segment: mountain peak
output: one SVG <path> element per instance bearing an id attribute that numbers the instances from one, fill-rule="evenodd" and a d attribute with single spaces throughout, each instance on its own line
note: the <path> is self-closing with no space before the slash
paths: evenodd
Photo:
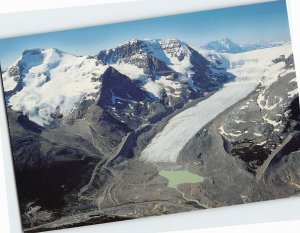
<path id="1" fill-rule="evenodd" d="M 232 42 L 232 40 L 227 37 L 225 37 L 220 40 L 219 41 Z"/>
<path id="2" fill-rule="evenodd" d="M 28 49 L 24 50 L 20 59 L 21 60 L 23 60 L 29 57 L 34 56 L 42 56 L 44 57 L 51 54 L 56 54 L 60 56 L 61 54 L 65 53 L 60 50 L 55 48 L 46 48 L 48 49 L 40 48 L 30 48 L 32 49 Z"/>
<path id="3" fill-rule="evenodd" d="M 127 45 L 131 45 L 143 43 L 145 41 L 136 38 L 134 39 L 132 39 L 123 43 L 116 47 L 119 47 Z"/>
<path id="4" fill-rule="evenodd" d="M 129 46 L 137 46 L 146 51 L 143 52 L 148 52 L 149 47 L 153 46 L 153 44 L 171 44 L 175 46 L 178 46 L 186 44 L 184 43 L 178 39 L 174 38 L 166 39 L 140 39 L 134 38 L 119 45 L 112 49 L 103 50 L 107 52 L 108 52 L 112 50 L 117 50 L 120 48 L 126 47 Z"/>
<path id="5" fill-rule="evenodd" d="M 20 58 L 17 62 L 20 66 L 21 65 L 22 69 L 28 70 L 34 67 L 40 66 L 40 67 L 44 66 L 50 69 L 58 65 L 64 53 L 61 51 L 57 49 L 53 48 L 47 49 L 35 48 L 33 49 L 28 49 L 23 52 L 21 57 Z"/>
<path id="6" fill-rule="evenodd" d="M 140 62 L 144 59 L 148 60 L 150 56 L 151 57 L 157 59 L 166 63 L 167 64 L 171 63 L 169 56 L 178 58 L 181 61 L 185 57 L 190 54 L 190 49 L 188 45 L 181 41 L 173 38 L 174 39 L 133 39 L 122 44 L 114 48 L 101 51 L 96 55 L 97 59 L 101 61 L 106 64 L 114 64 L 123 62 L 128 63 L 137 63 L 137 58 Z M 139 66 L 143 66 L 140 63 Z M 144 66 L 139 68 L 145 68 Z"/>
<path id="7" fill-rule="evenodd" d="M 213 41 L 212 41 L 201 47 L 204 49 L 211 50 L 217 51 L 215 52 L 230 53 L 237 53 L 244 52 L 244 50 L 236 43 L 229 39 L 229 38 L 226 37 L 219 40 Z"/>

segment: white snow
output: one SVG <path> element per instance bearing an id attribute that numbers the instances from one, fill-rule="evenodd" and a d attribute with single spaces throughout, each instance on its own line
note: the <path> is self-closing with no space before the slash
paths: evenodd
<path id="1" fill-rule="evenodd" d="M 219 131 L 221 135 L 225 137 L 228 136 L 234 137 L 238 137 L 242 135 L 242 132 L 240 131 L 236 131 L 228 133 L 225 131 L 224 126 L 220 126 L 222 127 L 219 127 Z"/>
<path id="2" fill-rule="evenodd" d="M 210 50 L 207 50 L 200 48 L 196 50 L 202 55 L 209 61 L 213 63 L 214 63 L 215 66 L 219 68 L 226 69 L 230 67 L 230 61 L 221 53 L 214 52 Z"/>
<path id="3" fill-rule="evenodd" d="M 291 83 L 295 82 L 297 85 L 297 81 L 298 82 L 296 77 L 289 82 L 290 83 Z"/>
<path id="4" fill-rule="evenodd" d="M 144 90 L 146 90 L 148 92 L 152 93 L 156 98 L 160 99 L 162 98 L 163 88 L 163 87 L 154 81 L 150 79 L 149 79 L 147 83 L 143 86 Z"/>
<path id="5" fill-rule="evenodd" d="M 177 81 L 172 80 L 172 78 L 168 76 L 162 76 L 158 78 L 160 79 L 155 80 L 157 81 L 155 82 L 160 85 L 165 89 L 168 96 L 179 97 L 180 97 L 181 91 L 181 83 Z"/>
<path id="6" fill-rule="evenodd" d="M 246 104 L 240 107 L 240 110 L 243 110 L 248 108 L 249 106 L 249 102 L 246 103 Z"/>
<path id="7" fill-rule="evenodd" d="M 264 136 L 260 133 L 254 133 L 255 136 L 259 137 Z"/>
<path id="8" fill-rule="evenodd" d="M 280 73 L 284 71 L 285 63 L 281 62 L 277 64 L 275 64 L 271 61 L 283 55 L 287 57 L 292 54 L 292 49 L 291 44 L 285 44 L 285 45 L 277 47 L 270 48 L 257 50 L 249 52 L 242 53 L 236 54 L 221 54 L 230 61 L 230 67 L 227 71 L 237 76 L 236 81 L 254 81 L 258 82 L 261 81 L 264 86 L 268 86 L 277 80 Z"/>
<path id="9" fill-rule="evenodd" d="M 169 67 L 178 73 L 182 76 L 189 78 L 191 78 L 191 77 L 194 73 L 192 70 L 193 67 L 190 61 L 191 55 L 191 53 L 186 44 L 179 41 L 175 39 L 170 39 L 172 40 L 164 40 L 160 41 L 160 44 L 164 52 L 165 57 L 167 57 L 169 62 L 170 63 L 166 63 Z M 183 57 L 183 60 L 179 60 L 179 57 Z"/>
<path id="10" fill-rule="evenodd" d="M 17 86 L 18 82 L 16 82 L 16 78 L 17 80 L 18 76 L 10 76 L 6 75 L 9 73 L 5 72 L 2 77 L 3 79 L 3 86 L 5 91 L 7 92 L 13 90 Z"/>
<path id="11" fill-rule="evenodd" d="M 33 121 L 40 125 L 47 125 L 52 121 L 51 114 L 59 107 L 60 113 L 66 115 L 70 113 L 77 103 L 83 100 L 92 98 L 92 94 L 97 92 L 97 87 L 99 86 L 99 82 L 92 82 L 93 77 L 99 77 L 106 70 L 107 66 L 96 65 L 96 59 L 87 59 L 87 57 L 79 57 L 65 53 L 59 53 L 54 49 L 48 49 L 46 50 L 41 50 L 40 54 L 37 54 L 34 61 L 23 56 L 22 61 L 28 68 L 28 73 L 24 74 L 23 84 L 24 86 L 22 90 L 9 99 L 9 103 L 14 111 L 21 111 Z"/>
<path id="12" fill-rule="evenodd" d="M 294 72 L 294 70 L 284 70 L 285 64 L 286 63 L 282 62 L 275 64 L 271 61 L 283 55 L 287 57 L 292 54 L 292 49 L 291 44 L 284 44 L 284 45 L 277 47 L 270 48 L 258 50 L 246 53 L 243 53 L 243 58 L 241 63 L 246 62 L 243 66 L 239 67 L 240 66 L 233 67 L 230 71 L 243 77 L 246 75 L 246 72 L 250 72 L 255 80 L 255 76 L 261 79 L 261 85 L 265 88 L 271 85 L 278 80 L 278 78 L 291 72 Z M 282 99 L 278 99 L 277 104 L 269 105 L 268 101 L 265 101 L 265 92 L 266 91 L 262 90 L 259 95 L 257 101 L 258 104 L 261 109 L 272 110 L 278 106 L 282 101 Z M 296 90 L 293 92 L 288 92 L 290 98 L 298 91 Z M 237 54 L 230 57 L 232 59 L 236 59 L 238 55 Z M 245 67 L 245 74 L 241 71 L 243 67 Z M 271 121 L 266 121 L 269 123 Z"/>
<path id="13" fill-rule="evenodd" d="M 278 125 L 279 126 L 282 125 L 282 121 L 278 122 L 267 118 L 267 115 L 264 115 L 263 118 L 264 121 L 274 126 L 275 129 Z"/>
<path id="14" fill-rule="evenodd" d="M 171 62 L 168 56 L 166 56 L 165 51 L 163 49 L 161 43 L 162 45 L 163 41 L 168 41 L 166 40 L 144 40 L 145 44 L 146 44 L 149 51 L 152 55 L 153 56 L 158 59 L 162 61 L 166 64 L 169 65 Z"/>
<path id="15" fill-rule="evenodd" d="M 246 121 L 242 120 L 235 120 L 235 123 L 239 124 L 242 123 L 246 123 Z"/>
<path id="16" fill-rule="evenodd" d="M 264 141 L 258 144 L 257 145 L 261 146 L 266 144 L 267 142 L 268 141 Z"/>
<path id="17" fill-rule="evenodd" d="M 295 90 L 288 92 L 288 97 L 291 98 L 298 94 L 299 92 L 298 93 L 298 88 L 295 89 Z"/>
<path id="18" fill-rule="evenodd" d="M 267 100 L 265 106 L 263 108 L 267 110 L 272 110 L 276 108 L 277 106 L 278 108 L 278 106 L 283 100 L 281 97 L 275 96 L 275 100 L 277 100 L 277 102 L 272 105 L 269 105 L 269 100 Z"/>
<path id="19" fill-rule="evenodd" d="M 143 79 L 141 78 L 146 78 L 147 80 L 147 75 L 145 75 L 143 69 L 131 64 L 126 63 L 122 62 L 118 63 L 109 65 L 111 66 L 117 70 L 121 73 L 125 75 L 131 79 L 134 80 Z"/>
<path id="20" fill-rule="evenodd" d="M 144 40 L 145 44 L 146 44 L 148 49 L 153 56 L 162 61 L 170 68 L 177 72 L 180 76 L 188 78 L 190 78 L 194 73 L 192 70 L 193 67 L 190 61 L 191 53 L 187 45 L 184 43 L 176 39 L 168 39 L 164 40 Z M 178 58 L 183 57 L 183 61 Z"/>

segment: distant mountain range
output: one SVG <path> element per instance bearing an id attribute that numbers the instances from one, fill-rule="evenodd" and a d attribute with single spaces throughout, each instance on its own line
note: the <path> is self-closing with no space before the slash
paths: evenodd
<path id="1" fill-rule="evenodd" d="M 246 51 L 251 51 L 259 49 L 270 48 L 279 46 L 290 43 L 289 41 L 260 41 L 262 42 L 245 43 L 241 43 L 240 46 Z"/>
<path id="2" fill-rule="evenodd" d="M 232 41 L 228 38 L 224 38 L 224 39 L 213 41 L 210 42 L 203 46 L 202 47 L 203 49 L 212 50 L 217 51 L 215 52 L 230 53 L 237 53 L 244 52 L 243 48 L 242 48 L 237 44 Z"/>
<path id="3" fill-rule="evenodd" d="M 213 41 L 212 41 L 201 47 L 203 49 L 211 50 L 222 53 L 238 53 L 250 51 L 267 48 L 275 47 L 283 45 L 288 43 L 290 42 L 284 41 L 265 41 L 250 43 L 243 43 L 239 44 L 234 42 L 228 38 L 222 38 L 224 39 Z"/>

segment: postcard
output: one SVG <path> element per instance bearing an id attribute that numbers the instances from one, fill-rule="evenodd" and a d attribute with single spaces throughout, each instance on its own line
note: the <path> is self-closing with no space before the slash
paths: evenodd
<path id="1" fill-rule="evenodd" d="M 1 80 L 3 84 L 18 196 L 23 227 L 25 232 L 38 232 L 192 211 L 203 211 L 207 209 L 291 197 L 300 194 L 300 124 L 299 97 L 285 0 L 271 2 L 255 4 L 133 21 L 5 39 L 0 39 Z"/>

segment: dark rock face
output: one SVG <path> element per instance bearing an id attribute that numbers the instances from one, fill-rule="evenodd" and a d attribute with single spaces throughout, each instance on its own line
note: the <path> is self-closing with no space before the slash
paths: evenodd
<path id="1" fill-rule="evenodd" d="M 223 85 L 221 84 L 228 82 L 229 80 L 229 75 L 225 73 L 222 77 L 221 75 L 216 77 L 211 71 L 209 68 L 209 62 L 201 55 L 194 50 L 190 49 L 192 53 L 191 56 L 191 62 L 194 66 L 193 70 L 195 73 L 192 78 L 197 94 L 197 98 L 202 95 L 206 91 L 214 91 L 218 89 Z"/>
<path id="2" fill-rule="evenodd" d="M 251 172 L 262 165 L 264 161 L 269 157 L 267 156 L 271 153 L 271 149 L 264 147 L 266 146 L 257 145 L 251 140 L 242 140 L 244 141 L 240 141 L 234 142 L 232 144 L 232 148 L 231 152 L 232 156 L 236 156 L 237 157 L 246 163 L 248 166 L 249 171 Z"/>
<path id="3" fill-rule="evenodd" d="M 111 67 L 106 70 L 106 71 L 100 78 L 102 84 L 99 91 L 99 96 L 97 104 L 98 105 L 114 118 L 120 122 L 127 122 L 123 124 L 128 126 L 130 128 L 135 129 L 143 123 L 151 119 L 155 121 L 155 118 L 159 119 L 161 114 L 163 115 L 172 110 L 164 101 L 166 100 L 159 100 L 148 92 L 141 89 L 138 82 L 130 80 L 127 76 L 123 75 L 113 68 Z"/>
<path id="4" fill-rule="evenodd" d="M 17 122 L 26 130 L 31 131 L 37 133 L 41 133 L 43 131 L 43 127 L 40 127 L 42 126 L 36 124 L 28 119 L 28 117 L 24 115 L 21 115 L 17 118 Z"/>
<path id="5" fill-rule="evenodd" d="M 136 83 L 132 82 L 127 76 L 121 74 L 116 70 L 110 66 L 101 77 L 102 84 L 100 90 L 99 100 L 98 104 L 103 108 L 112 107 L 114 106 L 118 108 L 125 108 L 128 103 L 132 102 L 151 101 L 148 93 L 142 90 L 138 87 Z"/>

